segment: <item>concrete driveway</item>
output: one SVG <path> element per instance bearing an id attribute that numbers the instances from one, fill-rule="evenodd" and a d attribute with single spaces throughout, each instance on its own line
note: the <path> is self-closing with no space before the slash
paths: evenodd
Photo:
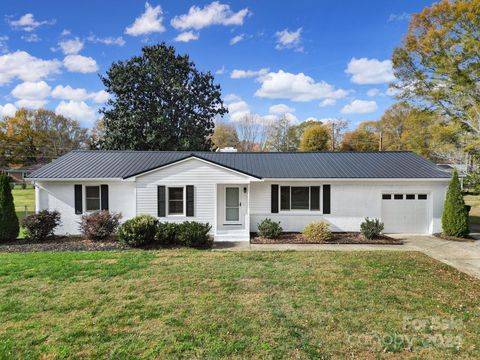
<path id="1" fill-rule="evenodd" d="M 408 248 L 417 250 L 435 259 L 445 263 L 461 271 L 480 279 L 480 233 L 470 234 L 478 240 L 467 241 L 463 242 L 445 240 L 430 236 L 424 236 L 412 235 L 408 236 L 402 235 L 389 235 L 403 240 Z"/>

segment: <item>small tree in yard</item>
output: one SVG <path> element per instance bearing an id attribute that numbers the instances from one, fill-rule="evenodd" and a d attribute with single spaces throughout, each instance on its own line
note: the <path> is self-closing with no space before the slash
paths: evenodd
<path id="1" fill-rule="evenodd" d="M 19 233 L 19 222 L 16 214 L 8 176 L 0 172 L 0 241 L 6 241 L 13 240 L 17 238 Z"/>
<path id="2" fill-rule="evenodd" d="M 458 170 L 454 169 L 447 193 L 442 217 L 442 223 L 443 233 L 448 236 L 465 237 L 469 232 L 469 221 L 462 193 L 457 171 Z"/>

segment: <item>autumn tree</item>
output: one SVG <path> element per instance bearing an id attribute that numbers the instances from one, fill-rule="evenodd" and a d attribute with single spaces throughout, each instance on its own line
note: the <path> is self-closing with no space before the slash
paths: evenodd
<path id="1" fill-rule="evenodd" d="M 142 47 L 142 54 L 127 60 L 114 63 L 101 79 L 111 97 L 101 112 L 104 116 L 105 131 L 104 148 L 110 149 L 153 150 L 211 150 L 211 136 L 214 130 L 214 119 L 227 113 L 221 97 L 220 86 L 214 83 L 213 75 L 209 72 L 205 73 L 199 71 L 187 55 L 178 55 L 173 47 L 162 44 Z"/>
<path id="2" fill-rule="evenodd" d="M 314 125 L 307 128 L 306 129 L 303 134 L 300 142 L 299 149 L 301 151 L 321 151 L 329 149 L 330 135 L 329 129 L 324 125 Z"/>
<path id="3" fill-rule="evenodd" d="M 266 143 L 266 148 L 268 151 L 283 152 L 291 151 L 297 149 L 292 149 L 291 134 L 291 123 L 289 119 L 284 115 L 273 121 L 272 122 L 270 128 L 269 126 L 268 137 Z"/>
<path id="4" fill-rule="evenodd" d="M 219 149 L 227 147 L 237 147 L 239 142 L 238 136 L 235 127 L 229 124 L 218 122 L 215 127 L 215 129 L 211 139 L 214 147 L 215 148 Z"/>
<path id="5" fill-rule="evenodd" d="M 13 116 L 4 118 L 0 122 L 0 131 L 2 135 L 0 138 L 4 152 L 5 162 L 13 165 L 22 166 L 49 161 L 58 157 L 74 149 L 82 148 L 85 145 L 87 136 L 86 134 L 87 130 L 81 127 L 77 121 L 56 114 L 49 110 L 42 109 L 34 110 L 20 109 Z"/>
<path id="6" fill-rule="evenodd" d="M 348 132 L 343 135 L 342 140 L 340 146 L 341 151 L 379 151 L 379 143 L 378 134 L 370 130 L 365 128 L 360 127 L 352 131 Z"/>
<path id="7" fill-rule="evenodd" d="M 319 121 L 312 119 L 308 119 L 306 120 L 299 123 L 300 124 L 290 126 L 289 131 L 289 139 L 290 151 L 298 151 L 300 144 L 301 139 L 303 134 L 308 127 L 316 125 L 320 125 L 323 123 Z"/>
<path id="8" fill-rule="evenodd" d="M 408 32 L 401 46 L 395 49 L 392 58 L 395 76 L 399 80 L 396 86 L 400 91 L 400 97 L 415 104 L 424 105 L 436 110 L 448 120 L 457 121 L 470 131 L 480 136 L 480 88 L 479 84 L 480 74 L 480 0 L 443 0 L 424 9 L 421 13 L 413 15 L 410 22 Z"/>

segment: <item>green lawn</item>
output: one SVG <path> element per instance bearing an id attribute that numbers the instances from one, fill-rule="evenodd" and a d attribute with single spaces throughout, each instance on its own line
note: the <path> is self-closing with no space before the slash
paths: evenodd
<path id="1" fill-rule="evenodd" d="M 15 209 L 20 222 L 25 216 L 27 214 L 33 213 L 35 210 L 35 191 L 33 188 L 23 189 L 22 190 L 20 186 L 16 186 L 14 190 L 12 190 L 12 194 L 14 198 Z M 19 237 L 21 238 L 24 236 L 23 229 L 21 229 Z M 28 208 L 25 210 L 25 206 Z"/>
<path id="2" fill-rule="evenodd" d="M 0 254 L 0 359 L 46 358 L 173 358 L 341 358 L 480 358 L 480 282 L 419 253 L 406 252 L 218 252 L 187 250 L 155 251 L 33 253 L 27 254 Z M 424 342 L 432 337 L 443 340 L 432 345 Z M 451 328 L 443 326 L 450 320 Z"/>

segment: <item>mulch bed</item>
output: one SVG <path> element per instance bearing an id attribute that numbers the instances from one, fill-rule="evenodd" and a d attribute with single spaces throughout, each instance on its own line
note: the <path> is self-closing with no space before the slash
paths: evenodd
<path id="1" fill-rule="evenodd" d="M 251 243 L 254 244 L 364 244 L 387 245 L 402 245 L 403 241 L 382 235 L 376 239 L 370 240 L 363 237 L 360 233 L 354 232 L 338 232 L 332 233 L 332 239 L 324 242 L 313 242 L 306 239 L 301 233 L 288 232 L 286 233 L 282 233 L 278 239 L 272 239 L 260 237 L 255 233 L 251 233 Z"/>
<path id="2" fill-rule="evenodd" d="M 97 250 L 101 251 L 124 250 L 131 249 L 130 247 L 123 245 L 118 242 L 113 240 L 99 241 L 86 240 L 79 237 L 55 237 L 54 239 L 50 239 L 42 242 L 34 242 L 24 239 L 17 240 L 13 242 L 5 243 L 0 243 L 0 252 L 30 252 L 53 251 L 93 251 Z"/>
<path id="3" fill-rule="evenodd" d="M 445 240 L 461 242 L 473 242 L 478 241 L 478 240 L 470 236 L 467 236 L 464 238 L 455 237 L 451 236 L 447 236 L 441 233 L 437 233 L 433 234 L 435 237 L 440 238 Z"/>

